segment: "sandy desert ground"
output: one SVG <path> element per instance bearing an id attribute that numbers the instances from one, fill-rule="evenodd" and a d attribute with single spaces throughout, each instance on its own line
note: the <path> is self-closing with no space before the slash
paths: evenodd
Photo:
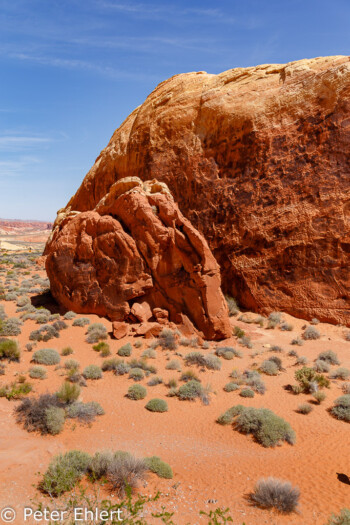
<path id="1" fill-rule="evenodd" d="M 318 340 L 304 340 L 302 346 L 290 345 L 293 339 L 300 338 L 308 322 L 282 313 L 282 320 L 292 326 L 291 330 L 280 330 L 281 323 L 273 329 L 267 329 L 267 321 L 250 312 L 231 317 L 232 328 L 239 327 L 251 338 L 252 349 L 241 345 L 235 336 L 221 343 L 210 342 L 208 350 L 178 344 L 176 351 L 156 349 L 157 357 L 147 361 L 158 369 L 156 373 L 164 381 L 156 386 L 147 386 L 151 376 L 145 378 L 139 383 L 147 387 L 147 398 L 135 401 L 124 396 L 134 381 L 126 375 L 118 376 L 107 370 L 99 380 L 87 380 L 87 386 L 82 388 L 81 401 L 98 401 L 106 413 L 87 426 L 68 419 L 61 433 L 55 436 L 27 432 L 15 420 L 14 409 L 21 401 L 0 398 L 0 437 L 1 481 L 0 508 L 10 505 L 21 515 L 21 509 L 33 500 L 48 501 L 35 487 L 54 455 L 74 448 L 92 453 L 103 449 L 126 450 L 138 457 L 158 455 L 173 468 L 173 479 L 161 479 L 150 473 L 146 483 L 138 487 L 141 494 L 150 495 L 159 490 L 163 494 L 158 502 L 147 505 L 145 516 L 151 524 L 160 522 L 149 513 L 163 504 L 169 512 L 174 512 L 173 522 L 179 525 L 208 523 L 208 518 L 198 516 L 200 511 L 229 507 L 234 524 L 258 525 L 262 524 L 325 525 L 331 513 L 350 506 L 350 486 L 337 480 L 337 473 L 350 474 L 350 453 L 349 424 L 333 417 L 329 412 L 335 399 L 342 395 L 343 380 L 331 378 L 324 402 L 317 406 L 309 394 L 295 395 L 283 387 L 295 383 L 294 373 L 304 365 L 297 363 L 297 357 L 289 354 L 293 349 L 312 367 L 320 351 L 335 350 L 342 367 L 350 368 L 350 342 L 345 339 L 347 328 L 320 323 L 316 327 L 321 334 Z M 89 364 L 102 365 L 104 359 L 85 341 L 86 327 L 73 326 L 74 319 L 66 320 L 67 328 L 60 331 L 60 338 L 37 343 L 32 351 L 25 350 L 31 332 L 41 327 L 30 318 L 24 322 L 19 335 L 10 337 L 18 341 L 21 349 L 21 362 L 5 362 L 5 374 L 0 377 L 1 386 L 8 384 L 22 373 L 34 387 L 30 396 L 58 390 L 65 378 L 64 362 L 72 358 L 79 361 L 81 371 Z M 274 448 L 264 448 L 249 435 L 239 434 L 231 425 L 223 426 L 215 422 L 219 415 L 236 404 L 268 408 L 289 422 L 296 434 L 296 445 L 283 444 Z M 28 293 L 34 303 L 50 307 L 53 313 L 65 314 L 52 304 L 46 305 L 44 293 L 48 285 L 43 267 L 34 262 L 42 249 L 40 243 L 29 252 L 7 252 L 1 249 L 0 270 L 0 286 L 5 288 L 1 304 L 8 317 L 19 317 L 17 301 L 22 294 L 9 301 L 8 293 L 16 293 L 22 282 L 36 275 L 40 282 L 40 292 Z M 285 516 L 274 511 L 261 509 L 251 505 L 247 498 L 258 479 L 269 476 L 287 480 L 301 489 L 299 511 Z M 261 374 L 266 386 L 266 394 L 255 393 L 254 398 L 242 398 L 237 390 L 229 393 L 223 390 L 233 370 L 259 369 L 261 363 L 273 354 L 282 358 L 283 370 L 274 376 Z M 210 402 L 207 406 L 199 401 L 180 401 L 176 396 L 168 397 L 168 380 L 175 378 L 181 386 L 180 373 L 189 369 L 196 373 L 204 386 L 210 385 Z M 221 370 L 206 370 L 184 364 L 185 355 L 192 351 L 211 353 L 224 345 L 240 350 L 242 356 L 229 360 L 221 359 Z M 62 358 L 59 366 L 47 366 L 47 379 L 28 378 L 33 352 L 41 348 L 55 348 L 59 353 L 69 345 L 75 352 Z M 92 322 L 100 322 L 107 328 L 111 357 L 116 357 L 119 348 L 130 341 L 133 353 L 125 361 L 137 358 L 152 344 L 152 340 L 129 336 L 119 341 L 111 338 L 111 322 L 93 315 L 83 315 Z M 154 397 L 165 399 L 169 410 L 164 413 L 152 413 L 145 409 L 146 402 Z M 181 361 L 181 371 L 169 370 L 165 367 L 173 358 Z M 314 407 L 309 415 L 300 414 L 296 410 L 304 402 Z M 277 354 L 271 351 L 275 344 L 283 350 Z M 16 266 L 21 257 L 26 261 L 23 268 Z M 112 497 L 104 487 L 101 494 Z M 20 517 L 13 523 L 24 523 Z M 252 321 L 260 320 L 262 326 Z"/>

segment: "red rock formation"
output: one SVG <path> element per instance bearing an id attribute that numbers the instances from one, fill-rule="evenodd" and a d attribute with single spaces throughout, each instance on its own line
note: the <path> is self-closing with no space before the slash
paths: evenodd
<path id="1" fill-rule="evenodd" d="M 231 335 L 227 307 L 220 288 L 220 274 L 219 267 L 206 242 L 179 210 L 165 184 L 161 184 L 154 180 L 143 183 L 138 177 L 122 179 L 115 183 L 92 211 L 60 213 L 46 248 L 46 268 L 53 296 L 68 309 L 78 312 L 95 313 L 117 321 L 112 327 L 117 338 L 125 336 L 128 329 L 120 322 L 131 319 L 142 321 L 147 332 L 154 327 L 148 322 L 151 318 L 167 320 L 168 313 L 160 309 L 166 309 L 170 314 L 170 321 L 180 313 L 186 314 L 207 339 L 222 339 Z M 156 330 L 163 325 L 156 323 Z"/>
<path id="2" fill-rule="evenodd" d="M 328 57 L 289 63 L 285 65 L 268 65 L 230 70 L 220 74 L 192 73 L 178 75 L 160 84 L 116 131 L 68 205 L 68 209 L 82 211 L 92 210 L 117 179 L 138 175 L 143 181 L 154 177 L 167 183 L 182 212 L 205 237 L 221 267 L 224 290 L 236 297 L 243 306 L 267 313 L 272 310 L 283 310 L 304 318 L 318 317 L 322 321 L 349 323 L 350 270 L 348 265 L 350 249 L 350 65 L 348 57 Z"/>

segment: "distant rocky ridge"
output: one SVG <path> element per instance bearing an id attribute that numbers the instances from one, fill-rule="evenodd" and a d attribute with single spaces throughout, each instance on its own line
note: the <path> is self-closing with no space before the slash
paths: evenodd
<path id="1" fill-rule="evenodd" d="M 233 69 L 217 75 L 202 72 L 177 75 L 161 83 L 115 132 L 66 208 L 83 212 L 92 211 L 118 179 L 136 176 L 144 180 L 155 178 L 168 185 L 181 211 L 204 236 L 221 268 L 224 291 L 236 297 L 242 306 L 264 313 L 279 309 L 307 319 L 315 317 L 323 321 L 349 324 L 350 292 L 350 64 L 349 57 L 335 56 L 294 62 Z"/>

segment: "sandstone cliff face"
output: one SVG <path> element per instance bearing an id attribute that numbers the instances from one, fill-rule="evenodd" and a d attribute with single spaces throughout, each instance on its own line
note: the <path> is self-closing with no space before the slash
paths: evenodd
<path id="1" fill-rule="evenodd" d="M 162 314 L 161 308 L 165 308 L 164 316 L 170 314 L 170 320 L 182 322 L 181 314 L 187 316 L 207 339 L 223 339 L 231 335 L 227 306 L 221 291 L 220 269 L 206 242 L 179 210 L 166 185 L 155 180 L 143 183 L 137 176 L 117 181 L 92 210 L 83 212 L 73 211 L 60 212 L 46 247 L 46 268 L 53 296 L 68 309 L 83 313 L 93 313 L 108 317 L 114 321 L 148 321 L 152 316 L 152 308 L 155 320 Z M 116 333 L 126 328 L 117 324 Z"/>
<path id="2" fill-rule="evenodd" d="M 178 75 L 160 84 L 116 131 L 68 205 L 69 209 L 83 212 L 92 210 L 118 179 L 135 175 L 145 180 L 154 178 L 167 183 L 182 212 L 204 236 L 221 267 L 224 290 L 236 297 L 243 306 L 266 313 L 272 310 L 284 310 L 296 316 L 349 324 L 350 271 L 349 267 L 350 231 L 350 57 L 326 57 L 280 65 L 265 65 L 243 69 L 233 69 L 215 76 L 203 72 Z"/>

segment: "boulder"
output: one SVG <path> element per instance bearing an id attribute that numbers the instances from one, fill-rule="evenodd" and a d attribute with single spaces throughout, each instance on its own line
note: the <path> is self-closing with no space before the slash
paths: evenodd
<path id="1" fill-rule="evenodd" d="M 119 340 L 125 337 L 129 334 L 130 330 L 130 325 L 124 322 L 116 321 L 112 322 L 112 327 L 113 337 Z"/>
<path id="2" fill-rule="evenodd" d="M 350 67 L 349 56 L 334 56 L 293 62 L 232 69 L 216 75 L 199 72 L 176 75 L 160 84 L 114 133 L 108 145 L 99 156 L 78 190 L 61 214 L 62 221 L 67 213 L 92 211 L 118 179 L 140 177 L 143 181 L 155 177 L 162 192 L 166 182 L 184 215 L 206 240 L 220 266 L 224 291 L 237 298 L 242 306 L 265 314 L 282 310 L 299 317 L 350 325 L 350 267 L 348 263 L 350 250 Z"/>

